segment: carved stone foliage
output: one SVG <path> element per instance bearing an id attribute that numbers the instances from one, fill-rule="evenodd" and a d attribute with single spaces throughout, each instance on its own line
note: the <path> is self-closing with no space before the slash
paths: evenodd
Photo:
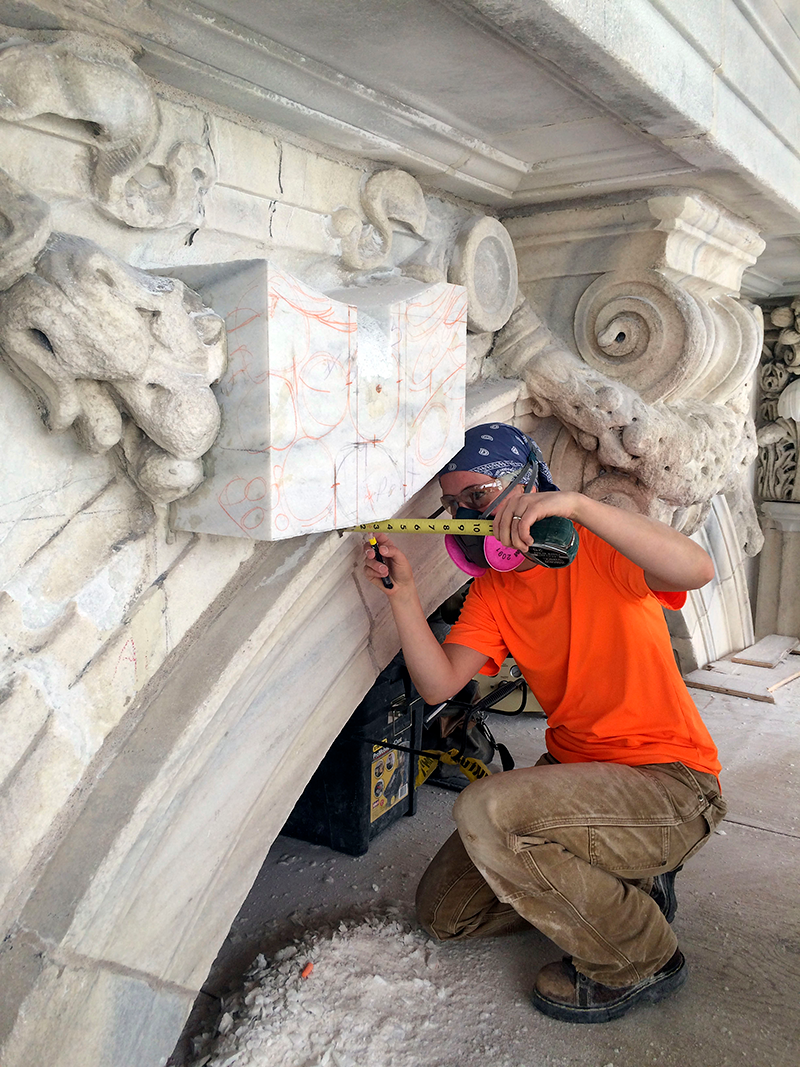
<path id="1" fill-rule="evenodd" d="M 133 61 L 131 51 L 119 42 L 79 32 L 30 33 L 20 40 L 17 31 L 5 31 L 11 38 L 0 46 L 0 118 L 17 123 L 48 113 L 83 123 L 92 134 L 91 188 L 103 212 L 132 227 L 155 228 L 195 223 L 202 208 L 202 198 L 216 179 L 215 163 L 209 145 L 186 141 L 173 144 L 160 164 L 152 157 L 161 133 L 161 119 L 157 101 L 148 81 Z M 147 166 L 147 178 L 141 175 Z"/>
<path id="2" fill-rule="evenodd" d="M 556 415 L 593 462 L 585 464 L 583 492 L 652 515 L 691 534 L 703 524 L 715 494 L 728 494 L 746 552 L 757 553 L 762 540 L 752 503 L 746 489 L 746 470 L 755 457 L 754 433 L 748 414 L 748 393 L 744 381 L 757 361 L 761 317 L 743 304 L 733 313 L 727 300 L 719 309 L 710 301 L 701 313 L 696 298 L 649 274 L 626 293 L 618 277 L 600 279 L 602 285 L 590 287 L 576 314 L 576 334 L 584 360 L 575 355 L 547 329 L 527 300 L 520 303 L 496 343 L 493 358 L 504 374 L 517 374 L 527 382 L 538 417 Z M 732 334 L 738 343 L 732 355 L 725 350 L 725 366 L 712 375 L 710 365 Z M 681 344 L 671 344 L 669 327 L 677 329 Z M 599 292 L 609 296 L 610 309 L 599 306 Z M 704 381 L 708 383 L 705 393 L 697 394 Z"/>
<path id="3" fill-rule="evenodd" d="M 769 313 L 769 323 L 765 333 L 759 377 L 759 399 L 757 415 L 759 455 L 758 476 L 758 490 L 762 500 L 779 501 L 800 501 L 800 481 L 797 477 L 798 448 L 800 444 L 800 296 L 789 305 L 773 308 Z"/>
<path id="4" fill-rule="evenodd" d="M 52 234 L 32 271 L 0 294 L 0 355 L 18 379 L 36 396 L 47 428 L 58 433 L 72 426 L 85 448 L 98 454 L 118 445 L 122 461 L 135 482 L 152 501 L 165 504 L 192 491 L 204 478 L 200 457 L 208 450 L 219 429 L 219 408 L 209 385 L 221 376 L 227 359 L 224 320 L 202 304 L 198 296 L 177 280 L 153 276 L 134 269 L 87 240 L 66 234 Z"/>

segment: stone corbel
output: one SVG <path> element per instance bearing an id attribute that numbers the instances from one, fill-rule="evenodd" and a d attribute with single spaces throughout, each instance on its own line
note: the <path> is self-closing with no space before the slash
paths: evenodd
<path id="1" fill-rule="evenodd" d="M 581 468 L 578 488 L 592 495 L 657 517 L 690 534 L 702 527 L 714 496 L 728 495 L 741 544 L 749 555 L 758 551 L 763 540 L 745 478 L 756 451 L 754 426 L 750 417 L 749 384 L 758 361 L 762 336 L 761 310 L 737 299 L 742 272 L 764 246 L 753 229 L 701 196 L 662 195 L 636 201 L 509 221 L 521 265 L 521 287 L 525 295 L 495 344 L 491 361 L 500 374 L 522 378 L 527 384 L 537 416 L 556 415 L 572 437 L 582 457 L 571 464 Z M 558 255 L 563 259 L 563 303 L 557 304 Z M 538 296 L 549 311 L 547 326 L 532 304 Z M 590 283 L 578 290 L 576 276 L 585 275 Z M 575 350 L 565 341 L 572 332 Z M 556 232 L 562 243 L 554 251 Z"/>
<path id="2" fill-rule="evenodd" d="M 153 276 L 134 269 L 87 240 L 66 234 L 52 234 L 32 271 L 0 294 L 0 358 L 37 399 L 46 426 L 55 433 L 73 427 L 83 446 L 97 454 L 117 446 L 122 463 L 136 484 L 155 503 L 166 504 L 193 491 L 204 478 L 201 458 L 215 440 L 221 415 L 210 385 L 220 377 L 226 365 L 226 338 L 223 320 L 203 304 L 195 293 L 178 280 Z"/>
<path id="3" fill-rule="evenodd" d="M 79 32 L 30 32 L 22 40 L 18 31 L 5 30 L 10 39 L 0 46 L 0 118 L 19 123 L 49 113 L 84 123 L 92 133 L 91 187 L 102 212 L 132 227 L 153 228 L 195 224 L 202 211 L 202 199 L 217 177 L 210 145 L 183 141 L 169 147 L 161 164 L 155 155 L 162 127 L 158 103 L 147 79 L 133 61 L 131 51 L 119 42 Z M 161 177 L 155 184 L 139 181 L 139 174 L 147 166 Z"/>

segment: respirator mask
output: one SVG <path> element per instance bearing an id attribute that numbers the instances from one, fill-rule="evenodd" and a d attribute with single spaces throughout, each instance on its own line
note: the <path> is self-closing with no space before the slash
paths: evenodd
<path id="1" fill-rule="evenodd" d="M 525 553 L 504 545 L 492 535 L 445 535 L 445 546 L 450 557 L 462 571 L 475 578 L 490 568 L 501 572 L 514 570 L 527 560 L 549 568 L 560 568 L 572 562 L 578 550 L 578 534 L 570 520 L 561 516 L 549 516 L 533 524 L 530 530 L 534 542 Z M 459 506 L 454 517 L 460 520 L 488 519 L 503 499 L 531 472 L 523 491 L 528 494 L 536 483 L 539 464 L 535 453 L 531 451 L 525 464 L 511 482 L 483 512 L 470 508 Z"/>

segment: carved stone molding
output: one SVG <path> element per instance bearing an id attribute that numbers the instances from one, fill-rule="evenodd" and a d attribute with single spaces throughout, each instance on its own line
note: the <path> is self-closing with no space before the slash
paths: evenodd
<path id="1" fill-rule="evenodd" d="M 798 451 L 800 442 L 800 296 L 789 305 L 774 308 L 769 312 L 758 382 L 759 398 L 757 417 L 758 431 L 759 459 L 757 485 L 762 501 L 800 501 L 800 481 L 797 477 Z"/>
<path id="2" fill-rule="evenodd" d="M 133 61 L 131 51 L 119 42 L 79 32 L 30 32 L 22 40 L 16 31 L 4 30 L 10 39 L 0 46 L 0 118 L 17 123 L 49 113 L 84 123 L 93 134 L 91 172 L 91 187 L 103 212 L 131 227 L 153 228 L 195 223 L 202 209 L 202 198 L 217 178 L 214 158 L 208 145 L 182 141 L 169 147 L 161 163 L 154 155 L 162 128 L 157 100 L 148 80 Z M 149 164 L 150 174 L 146 181 L 139 181 L 140 172 Z M 152 182 L 153 172 L 159 180 Z"/>
<path id="3" fill-rule="evenodd" d="M 0 354 L 14 375 L 36 396 L 47 428 L 57 433 L 73 427 L 83 446 L 99 454 L 119 444 L 128 473 L 152 501 L 165 504 L 189 492 L 203 480 L 201 457 L 211 445 L 219 429 L 219 408 L 209 385 L 220 377 L 226 364 L 226 340 L 223 320 L 203 305 L 198 296 L 177 280 L 153 276 L 134 269 L 87 240 L 67 234 L 52 234 L 32 273 L 27 274 L 0 295 Z"/>

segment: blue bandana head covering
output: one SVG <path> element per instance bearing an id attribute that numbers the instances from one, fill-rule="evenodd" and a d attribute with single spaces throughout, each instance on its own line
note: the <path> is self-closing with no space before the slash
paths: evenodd
<path id="1" fill-rule="evenodd" d="M 553 483 L 550 472 L 537 445 L 528 435 L 508 424 L 494 423 L 472 427 L 465 432 L 465 445 L 440 472 L 438 476 L 454 471 L 471 471 L 496 478 L 509 474 L 516 474 L 525 464 L 531 454 L 538 463 L 536 487 L 539 492 L 557 491 L 558 487 Z M 529 471 L 521 480 L 520 484 L 527 484 L 533 472 Z"/>

